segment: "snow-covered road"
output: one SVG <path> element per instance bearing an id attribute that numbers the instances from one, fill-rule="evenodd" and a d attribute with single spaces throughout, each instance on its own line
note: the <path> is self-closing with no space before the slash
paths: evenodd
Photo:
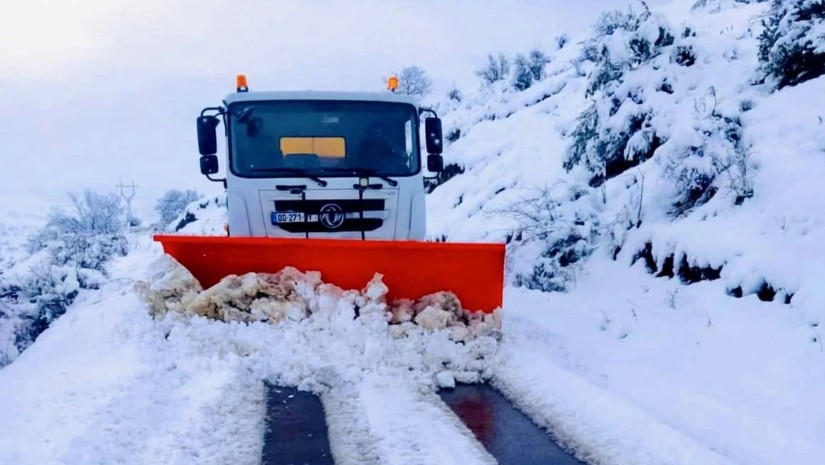
<path id="1" fill-rule="evenodd" d="M 166 349 L 162 332 L 151 331 L 152 323 L 135 294 L 109 295 L 105 301 L 77 306 L 43 335 L 25 356 L 0 372 L 0 462 L 4 464 L 188 463 L 221 464 L 225 463 L 254 464 L 259 462 L 262 432 L 263 390 L 245 371 L 239 358 L 206 355 L 202 358 L 182 358 Z"/>
<path id="2" fill-rule="evenodd" d="M 280 325 L 228 323 L 201 318 L 154 320 L 132 287 L 135 280 L 145 276 L 159 252 L 153 247 L 145 247 L 114 263 L 115 278 L 106 288 L 76 304 L 15 362 L 0 371 L 0 465 L 131 463 L 181 464 L 259 464 L 264 436 L 265 380 L 318 391 L 326 411 L 331 447 L 337 463 L 495 464 L 495 460 L 435 393 L 433 378 L 446 361 L 467 368 L 483 369 L 497 387 L 532 418 L 592 463 L 629 464 L 750 464 L 811 463 L 811 457 L 825 457 L 825 448 L 815 440 L 825 427 L 820 417 L 806 413 L 825 409 L 815 387 L 825 379 L 815 368 L 823 356 L 791 316 L 753 298 L 734 299 L 720 292 L 721 284 L 686 287 L 608 262 L 595 265 L 573 294 L 549 294 L 507 289 L 503 339 L 498 348 L 450 342 L 447 333 L 419 331 L 397 339 L 377 314 L 362 314 L 358 321 L 334 311 Z M 479 365 L 476 358 L 496 354 Z"/>
<path id="3" fill-rule="evenodd" d="M 448 335 L 417 331 L 398 341 L 391 335 L 382 315 L 363 315 L 358 321 L 339 313 L 315 314 L 310 320 L 290 321 L 284 325 L 227 323 L 198 318 L 185 322 L 174 316 L 154 321 L 132 284 L 147 274 L 159 252 L 150 247 L 115 262 L 113 281 L 98 294 L 76 304 L 18 359 L 0 372 L 0 461 L 1 465 L 129 463 L 178 464 L 259 464 L 264 434 L 264 380 L 294 385 L 320 393 L 326 411 L 331 445 L 337 463 L 496 463 L 433 391 L 433 368 L 441 368 L 445 360 L 466 358 L 468 367 L 490 349 L 472 342 L 462 346 L 449 341 Z"/>

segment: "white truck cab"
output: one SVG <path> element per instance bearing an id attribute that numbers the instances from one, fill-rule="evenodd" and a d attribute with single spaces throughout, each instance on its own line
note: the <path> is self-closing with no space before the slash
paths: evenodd
<path id="1" fill-rule="evenodd" d="M 223 182 L 227 193 L 228 235 L 235 236 L 374 239 L 393 240 L 424 240 L 426 233 L 424 166 L 420 140 L 421 114 L 431 113 L 424 121 L 427 171 L 438 172 L 443 169 L 441 121 L 433 110 L 418 107 L 413 99 L 390 92 L 249 92 L 244 77 L 239 75 L 237 92 L 224 98 L 223 106 L 204 109 L 197 121 L 201 172 L 211 180 Z M 226 140 L 225 179 L 210 177 L 219 171 L 217 152 L 217 127 L 222 121 Z"/>

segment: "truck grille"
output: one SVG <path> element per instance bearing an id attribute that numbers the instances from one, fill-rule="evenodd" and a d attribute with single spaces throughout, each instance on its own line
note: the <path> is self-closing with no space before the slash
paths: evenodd
<path id="1" fill-rule="evenodd" d="M 322 200 L 275 200 L 275 210 L 279 212 L 301 212 L 309 214 L 318 214 L 325 205 L 332 204 L 336 204 L 346 213 L 365 211 L 383 211 L 385 208 L 385 199 L 342 199 L 340 200 L 328 199 Z"/>
<path id="2" fill-rule="evenodd" d="M 279 223 L 274 225 L 283 230 L 292 233 L 357 232 L 363 231 L 367 232 L 379 229 L 384 223 L 384 219 L 371 217 L 360 218 L 360 212 L 383 212 L 385 208 L 385 199 L 325 199 L 321 200 L 274 200 L 275 212 L 289 212 L 304 213 L 306 222 Z"/>

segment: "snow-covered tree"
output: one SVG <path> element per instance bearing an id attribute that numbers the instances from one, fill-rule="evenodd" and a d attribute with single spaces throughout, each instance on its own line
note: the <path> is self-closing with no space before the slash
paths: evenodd
<path id="1" fill-rule="evenodd" d="M 163 195 L 157 202 L 155 206 L 155 210 L 160 216 L 160 229 L 164 229 L 169 226 L 172 222 L 176 220 L 189 204 L 197 200 L 201 197 L 199 193 L 193 190 L 185 190 L 185 191 L 173 189 L 166 192 Z"/>
<path id="2" fill-rule="evenodd" d="M 87 190 L 81 195 L 74 193 L 69 194 L 73 208 L 69 212 L 58 210 L 51 214 L 45 227 L 28 240 L 28 251 L 32 254 L 48 249 L 55 265 L 61 266 L 65 265 L 101 271 L 104 265 L 113 255 L 126 255 L 127 243 L 123 233 L 125 228 L 123 208 L 118 197 L 112 194 L 104 195 Z"/>
<path id="3" fill-rule="evenodd" d="M 699 61 L 694 47 L 696 34 L 693 28 L 685 27 L 679 32 L 673 30 L 666 19 L 644 8 L 638 13 L 619 11 L 605 13 L 596 24 L 594 34 L 586 43 L 579 61 L 591 64 L 586 91 L 591 103 L 580 115 L 568 134 L 570 142 L 563 163 L 567 171 L 580 170 L 591 186 L 603 188 L 605 182 L 648 160 L 654 159 L 664 170 L 663 175 L 674 188 L 671 193 L 672 207 L 669 214 L 683 215 L 708 201 L 723 188 L 734 192 L 737 204 L 753 195 L 749 151 L 743 137 L 738 108 L 727 106 L 721 110 L 714 87 L 705 90 L 681 89 L 680 95 L 674 95 L 674 83 L 688 75 L 682 68 L 691 68 Z M 687 98 L 694 99 L 695 105 L 692 124 L 688 125 L 663 109 L 676 106 Z"/>
<path id="4" fill-rule="evenodd" d="M 825 0 L 773 0 L 769 11 L 763 22 L 764 30 L 760 37 L 759 57 L 765 74 L 779 88 L 798 84 L 825 74 Z"/>
<path id="5" fill-rule="evenodd" d="M 625 73 L 637 69 L 657 56 L 674 43 L 674 39 L 669 22 L 662 15 L 653 15 L 643 3 L 644 9 L 640 12 L 615 10 L 604 13 L 594 25 L 594 34 L 586 44 L 581 59 L 593 62 L 595 66 L 589 78 L 587 95 L 591 96 L 601 89 L 609 93 L 621 84 L 620 79 Z"/>
<path id="6" fill-rule="evenodd" d="M 412 96 L 420 100 L 430 94 L 432 87 L 432 82 L 423 68 L 416 65 L 411 65 L 402 69 L 398 76 L 399 83 L 397 92 L 403 94 Z"/>
<path id="7" fill-rule="evenodd" d="M 641 13 L 614 11 L 604 13 L 594 26 L 594 35 L 587 41 L 579 61 L 593 63 L 585 95 L 592 98 L 592 105 L 581 114 L 570 136 L 572 140 L 564 161 L 564 166 L 568 171 L 579 165 L 592 175 L 590 183 L 595 186 L 650 157 L 663 142 L 662 138 L 656 131 L 654 121 L 655 115 L 646 95 L 662 89 L 648 89 L 651 78 L 662 72 L 646 69 L 643 78 L 633 79 L 629 77 L 656 58 L 665 55 L 675 42 L 671 27 L 664 17 L 653 14 L 645 8 Z"/>

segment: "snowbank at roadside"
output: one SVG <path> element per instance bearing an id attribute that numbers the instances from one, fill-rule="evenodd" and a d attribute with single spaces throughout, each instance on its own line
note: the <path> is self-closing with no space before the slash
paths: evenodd
<path id="1" fill-rule="evenodd" d="M 544 293 L 508 287 L 502 329 L 504 334 L 491 382 L 534 419 L 593 464 L 725 464 L 778 465 L 788 463 L 821 463 L 825 457 L 825 448 L 819 438 L 825 430 L 825 419 L 811 412 L 825 411 L 822 332 L 818 319 L 812 318 L 806 305 L 761 302 L 755 294 L 738 299 L 726 296 L 723 279 L 686 286 L 674 278 L 651 278 L 641 262 L 630 268 L 608 259 L 594 260 L 573 291 L 565 293 Z"/>

